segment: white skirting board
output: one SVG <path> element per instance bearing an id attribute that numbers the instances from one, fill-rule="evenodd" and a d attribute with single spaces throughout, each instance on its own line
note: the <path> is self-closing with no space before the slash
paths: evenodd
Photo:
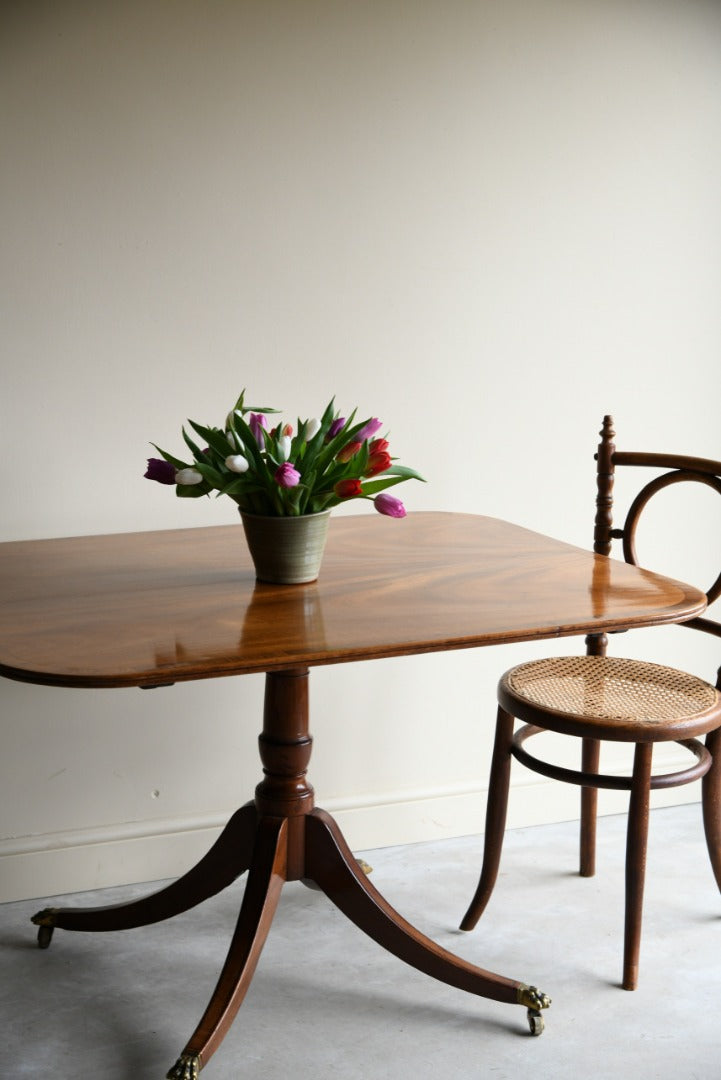
<path id="1" fill-rule="evenodd" d="M 176 877 L 191 867 L 211 846 L 235 807 L 225 813 L 184 820 L 160 820 L 20 838 L 0 842 L 0 902 L 51 897 L 59 894 Z M 487 789 L 461 787 L 334 800 L 319 801 L 336 819 L 354 851 L 482 833 Z M 509 801 L 508 828 L 516 828 L 574 819 L 578 816 L 579 790 L 529 773 L 514 781 Z M 652 807 L 676 805 L 700 800 L 700 785 L 696 784 L 652 794 Z M 628 802 L 627 792 L 599 792 L 599 813 L 625 813 Z"/>

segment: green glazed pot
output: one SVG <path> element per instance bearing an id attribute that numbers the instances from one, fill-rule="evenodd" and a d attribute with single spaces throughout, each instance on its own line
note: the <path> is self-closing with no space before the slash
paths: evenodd
<path id="1" fill-rule="evenodd" d="M 331 511 L 293 517 L 275 517 L 250 514 L 241 510 L 240 513 L 248 546 L 256 571 L 256 577 L 259 581 L 280 584 L 299 584 L 315 581 L 318 577 L 323 556 Z"/>

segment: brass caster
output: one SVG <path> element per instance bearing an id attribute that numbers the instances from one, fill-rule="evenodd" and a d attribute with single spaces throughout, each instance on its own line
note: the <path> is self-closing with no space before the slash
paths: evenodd
<path id="1" fill-rule="evenodd" d="M 541 1010 L 548 1008 L 551 1004 L 551 999 L 536 987 L 522 984 L 518 988 L 517 995 L 518 1003 L 527 1007 L 527 1017 L 530 1033 L 534 1036 L 538 1036 L 543 1032 L 545 1025 Z"/>
<path id="2" fill-rule="evenodd" d="M 54 930 L 54 927 L 50 926 L 41 926 L 38 931 L 37 940 L 39 949 L 47 949 L 50 944 Z"/>
<path id="3" fill-rule="evenodd" d="M 198 1080 L 200 1068 L 200 1059 L 198 1055 L 192 1054 L 182 1054 L 174 1066 L 170 1069 L 166 1075 L 166 1080 Z"/>
<path id="4" fill-rule="evenodd" d="M 367 876 L 368 876 L 373 872 L 373 868 L 366 862 L 362 859 L 356 859 L 356 863 L 361 872 Z M 322 891 L 319 885 L 313 881 L 307 878 L 300 878 L 301 882 L 309 889 L 315 891 Z"/>
<path id="5" fill-rule="evenodd" d="M 527 1017 L 530 1033 L 534 1036 L 538 1036 L 542 1034 L 545 1026 L 544 1020 L 542 1014 L 537 1010 L 529 1008 L 527 1011 Z"/>
<path id="6" fill-rule="evenodd" d="M 31 922 L 39 927 L 37 939 L 39 948 L 44 949 L 48 948 L 52 937 L 55 926 L 54 921 L 55 913 L 55 909 L 48 908 L 42 910 L 35 915 L 31 917 Z"/>

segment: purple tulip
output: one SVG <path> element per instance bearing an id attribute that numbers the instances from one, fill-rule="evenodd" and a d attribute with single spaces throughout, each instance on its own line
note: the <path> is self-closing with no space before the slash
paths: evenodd
<path id="1" fill-rule="evenodd" d="M 354 437 L 356 441 L 361 442 L 373 436 L 382 426 L 382 421 L 376 418 L 372 418 L 358 431 Z"/>
<path id="2" fill-rule="evenodd" d="M 148 464 L 144 477 L 162 484 L 171 485 L 175 485 L 175 467 L 165 460 L 154 458 L 147 459 Z"/>
<path id="3" fill-rule="evenodd" d="M 278 468 L 274 475 L 274 479 L 281 487 L 290 488 L 297 486 L 300 480 L 300 473 L 290 462 L 286 461 Z"/>
<path id="4" fill-rule="evenodd" d="M 330 427 L 326 437 L 328 441 L 335 437 L 343 428 L 346 422 L 346 417 L 340 417 L 333 421 Z"/>
<path id="5" fill-rule="evenodd" d="M 259 447 L 264 448 L 265 442 L 263 430 L 268 430 L 268 426 L 266 416 L 261 413 L 249 413 L 248 424 L 258 443 Z"/>
<path id="6" fill-rule="evenodd" d="M 386 493 L 381 493 L 373 499 L 375 509 L 381 514 L 395 518 L 402 518 L 406 516 L 406 510 L 401 500 L 393 496 Z"/>

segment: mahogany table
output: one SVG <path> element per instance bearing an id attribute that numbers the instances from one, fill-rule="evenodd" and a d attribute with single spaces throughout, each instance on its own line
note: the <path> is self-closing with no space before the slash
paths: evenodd
<path id="1" fill-rule="evenodd" d="M 550 1000 L 533 986 L 475 967 L 432 942 L 394 911 L 363 872 L 331 816 L 314 806 L 313 789 L 305 777 L 311 751 L 308 717 L 308 670 L 312 666 L 639 627 L 685 620 L 704 611 L 705 596 L 688 586 L 488 517 L 418 512 L 400 523 L 365 515 L 333 519 L 320 579 L 310 585 L 276 586 L 256 583 L 239 527 L 229 526 L 0 544 L 0 675 L 27 682 L 72 687 L 156 687 L 191 680 L 255 672 L 266 672 L 263 730 L 258 740 L 264 775 L 252 800 L 237 810 L 205 858 L 177 881 L 143 898 L 106 908 L 49 908 L 34 916 L 41 946 L 47 947 L 54 929 L 108 931 L 145 925 L 174 916 L 222 890 L 248 869 L 249 875 L 228 955 L 208 1007 L 168 1078 L 193 1080 L 221 1043 L 247 991 L 285 881 L 304 880 L 317 884 L 347 917 L 391 953 L 434 978 L 481 997 L 525 1006 L 535 1019 Z"/>

